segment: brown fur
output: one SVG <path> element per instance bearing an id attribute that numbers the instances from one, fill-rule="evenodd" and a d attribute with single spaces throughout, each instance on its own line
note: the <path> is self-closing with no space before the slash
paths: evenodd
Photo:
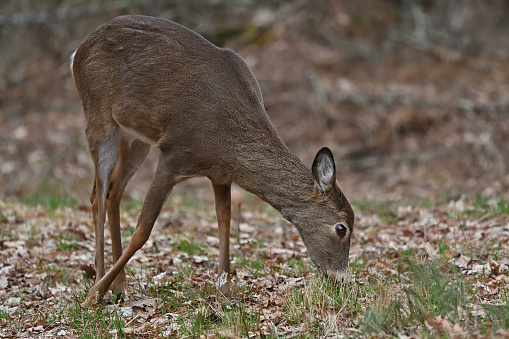
<path id="1" fill-rule="evenodd" d="M 313 260 L 321 269 L 330 273 L 346 271 L 350 240 L 353 227 L 353 211 L 333 178 L 319 197 L 314 194 L 318 183 L 308 168 L 287 149 L 266 114 L 259 85 L 244 61 L 231 50 L 218 48 L 194 32 L 168 20 L 142 16 L 125 16 L 113 19 L 89 35 L 75 52 L 72 69 L 87 121 L 86 135 L 96 168 L 94 188 L 91 198 L 96 228 L 96 266 L 101 267 L 88 301 L 102 296 L 113 281 L 115 290 L 122 291 L 125 279 L 124 266 L 132 255 L 146 242 L 164 201 L 175 184 L 189 177 L 204 176 L 210 178 L 214 188 L 221 244 L 219 270 L 228 273 L 228 282 L 222 292 L 229 290 L 229 261 L 230 187 L 233 182 L 262 198 L 278 210 L 298 228 Z M 149 148 L 147 142 L 161 149 L 160 161 L 140 215 L 137 227 L 130 244 L 123 255 L 120 242 L 118 207 L 125 185 L 143 161 Z M 103 241 L 101 235 L 107 208 L 114 247 L 115 266 L 104 276 Z M 336 223 L 342 223 L 350 230 L 345 238 L 339 239 L 333 228 Z M 108 187 L 107 200 L 102 203 L 103 187 Z M 108 170 L 113 160 L 116 164 L 112 170 Z M 107 186 L 101 181 L 107 176 Z"/>

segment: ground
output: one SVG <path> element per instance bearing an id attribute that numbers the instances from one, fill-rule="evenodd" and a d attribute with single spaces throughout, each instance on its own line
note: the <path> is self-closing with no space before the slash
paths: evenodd
<path id="1" fill-rule="evenodd" d="M 93 226 L 89 206 L 47 208 L 3 201 L 0 205 L 2 228 L 0 246 L 1 269 L 0 286 L 0 320 L 2 337 L 68 337 L 92 338 L 105 337 L 280 337 L 394 336 L 505 337 L 509 334 L 508 264 L 509 206 L 504 199 L 471 197 L 437 203 L 421 200 L 407 204 L 381 203 L 374 206 L 354 203 L 357 219 L 350 257 L 350 277 L 342 284 L 334 284 L 319 275 L 308 258 L 303 243 L 293 227 L 281 218 L 276 211 L 247 195 L 243 204 L 235 207 L 232 229 L 232 266 L 234 273 L 233 295 L 226 299 L 215 289 L 218 249 L 217 229 L 211 203 L 175 198 L 165 207 L 149 241 L 128 264 L 128 288 L 121 301 L 108 294 L 102 304 L 92 307 L 80 306 L 93 281 Z M 122 232 L 125 244 L 132 233 L 139 204 L 124 205 Z M 111 264 L 110 240 L 107 236 L 108 260 Z"/>

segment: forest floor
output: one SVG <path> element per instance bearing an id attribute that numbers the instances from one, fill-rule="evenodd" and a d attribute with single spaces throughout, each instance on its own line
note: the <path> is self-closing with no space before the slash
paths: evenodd
<path id="1" fill-rule="evenodd" d="M 231 240 L 232 246 L 231 261 L 234 272 L 232 297 L 224 299 L 215 289 L 218 254 L 217 229 L 212 202 L 188 199 L 176 194 L 165 206 L 149 241 L 127 265 L 128 288 L 122 299 L 116 302 L 112 295 L 106 296 L 103 304 L 92 307 L 81 306 L 95 274 L 92 264 L 94 247 L 93 224 L 90 207 L 63 201 L 52 205 L 33 205 L 7 201 L 0 202 L 0 336 L 4 338 L 33 337 L 89 338 L 220 337 L 350 337 L 367 336 L 384 337 L 403 336 L 490 337 L 501 338 L 509 336 L 509 203 L 502 198 L 473 196 L 438 202 L 416 200 L 410 203 L 389 202 L 374 204 L 353 203 L 357 216 L 350 256 L 350 277 L 341 284 L 335 285 L 319 275 L 309 259 L 304 246 L 295 229 L 274 210 L 253 196 L 245 195 L 243 205 L 234 207 Z M 131 200 L 123 205 L 122 230 L 124 245 L 133 233 L 140 202 Z M 111 241 L 106 237 L 107 259 L 111 265 Z"/>

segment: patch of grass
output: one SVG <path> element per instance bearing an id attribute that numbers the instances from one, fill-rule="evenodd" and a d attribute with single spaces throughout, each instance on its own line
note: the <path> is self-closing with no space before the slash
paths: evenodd
<path id="1" fill-rule="evenodd" d="M 5 310 L 4 309 L 0 309 L 0 319 L 4 319 L 6 320 L 10 319 L 10 317 L 9 313 Z"/>
<path id="2" fill-rule="evenodd" d="M 129 242 L 132 237 L 136 229 L 136 227 L 131 225 L 127 225 L 127 228 L 123 229 L 121 227 L 121 234 L 122 240 L 124 243 L 127 239 Z"/>
<path id="3" fill-rule="evenodd" d="M 115 337 L 124 338 L 126 337 L 122 329 L 126 327 L 125 322 L 121 315 L 115 310 L 111 311 L 106 309 L 104 304 L 99 305 L 97 308 L 82 308 L 79 302 L 74 302 L 71 307 L 67 308 L 66 313 L 67 322 L 69 326 L 81 330 L 77 334 L 79 338 L 87 339 L 98 338 L 111 338 L 112 334 L 109 333 L 116 329 Z"/>
<path id="4" fill-rule="evenodd" d="M 177 247 L 179 251 L 186 253 L 190 255 L 195 255 L 199 254 L 202 255 L 206 253 L 203 249 L 203 245 L 199 244 L 195 240 L 191 238 L 192 239 L 182 239 L 177 242 L 176 247 Z"/>
<path id="5" fill-rule="evenodd" d="M 396 223 L 399 219 L 390 202 L 383 203 L 371 204 L 360 202 L 353 202 L 352 205 L 353 209 L 360 212 L 372 212 L 377 214 L 381 220 L 387 223 L 392 224 Z"/>
<path id="6" fill-rule="evenodd" d="M 266 262 L 266 258 L 256 255 L 246 256 L 242 254 L 240 256 L 236 256 L 233 263 L 234 267 L 239 267 L 239 268 L 248 270 L 256 279 L 267 269 Z"/>
<path id="7" fill-rule="evenodd" d="M 250 295 L 251 291 L 245 289 L 245 285 L 235 287 L 231 298 L 219 298 L 215 285 L 208 280 L 198 288 L 193 283 L 194 270 L 187 266 L 183 266 L 181 270 L 164 278 L 161 282 L 155 283 L 149 279 L 145 288 L 140 283 L 138 292 L 150 297 L 163 299 L 164 305 L 160 312 L 165 313 L 178 314 L 175 324 L 178 328 L 178 333 L 167 329 L 162 329 L 162 337 L 199 337 L 203 334 L 215 334 L 222 333 L 221 336 L 236 335 L 241 334 L 243 338 L 250 332 L 258 330 L 260 319 L 261 310 L 247 306 L 240 298 Z"/>
<path id="8" fill-rule="evenodd" d="M 70 207 L 71 208 L 77 208 L 78 204 L 78 199 L 68 194 L 66 184 L 61 182 L 56 182 L 47 180 L 41 183 L 26 194 L 21 200 L 24 204 L 31 205 L 39 205 L 54 211 L 58 208 Z"/>
<path id="9" fill-rule="evenodd" d="M 345 332 L 345 328 L 354 326 L 353 320 L 365 314 L 367 305 L 371 304 L 382 291 L 386 289 L 390 280 L 377 278 L 372 276 L 367 277 L 364 270 L 366 265 L 361 260 L 356 260 L 351 263 L 349 276 L 341 283 L 335 282 L 320 275 L 308 275 L 303 287 L 292 288 L 285 296 L 286 305 L 284 315 L 290 325 L 301 325 L 307 327 L 306 336 L 315 337 L 338 336 L 351 336 L 351 332 Z"/>
<path id="10" fill-rule="evenodd" d="M 495 331 L 499 329 L 509 329 L 509 304 L 506 300 L 505 304 L 499 305 L 483 305 L 483 308 L 488 318 L 485 321 L 486 331 L 488 330 Z"/>
<path id="11" fill-rule="evenodd" d="M 462 317 L 461 309 L 471 301 L 464 278 L 458 273 L 454 267 L 446 262 L 436 262 L 420 261 L 411 256 L 402 256 L 397 263 L 397 269 L 399 274 L 392 284 L 379 295 L 373 305 L 369 307 L 364 317 L 363 330 L 369 333 L 378 333 L 383 332 L 389 335 L 397 335 L 403 333 L 409 333 L 417 328 L 424 328 L 425 321 L 427 316 L 434 317 L 439 316 L 453 324 L 458 323 Z"/>
<path id="12" fill-rule="evenodd" d="M 143 205 L 143 200 L 136 199 L 131 196 L 132 195 L 125 194 L 122 199 L 120 206 L 120 210 L 123 211 L 132 211 L 139 212 L 141 209 Z"/>
<path id="13" fill-rule="evenodd" d="M 56 248 L 62 251 L 72 251 L 80 249 L 84 249 L 88 250 L 89 249 L 85 246 L 81 245 L 78 239 L 74 234 L 70 233 L 60 233 L 56 238 Z"/>
<path id="14" fill-rule="evenodd" d="M 202 201 L 199 200 L 193 197 L 189 197 L 183 196 L 182 199 L 181 204 L 179 204 L 182 208 L 184 210 L 192 212 L 205 212 L 209 213 L 215 210 L 213 204 Z"/>
<path id="15" fill-rule="evenodd" d="M 499 198 L 498 202 L 497 203 L 497 212 L 501 213 L 502 214 L 509 214 L 509 202 L 502 198 Z"/>
<path id="16" fill-rule="evenodd" d="M 439 244 L 439 253 L 442 255 L 444 255 L 445 251 L 450 250 L 450 246 L 442 239 L 440 239 Z"/>
<path id="17" fill-rule="evenodd" d="M 509 202 L 502 197 L 491 197 L 487 198 L 480 196 L 475 196 L 473 201 L 474 209 L 472 209 L 465 211 L 466 214 L 471 216 L 500 215 L 504 215 L 509 214 Z"/>
<path id="18" fill-rule="evenodd" d="M 284 274 L 291 274 L 297 276 L 303 276 L 313 270 L 313 266 L 309 260 L 303 260 L 305 259 L 300 257 L 298 258 L 293 258 L 283 263 L 278 267 L 281 267 L 281 273 Z"/>
<path id="19" fill-rule="evenodd" d="M 122 329 L 126 327 L 126 322 L 122 317 L 118 309 L 114 307 L 108 307 L 106 301 L 92 307 L 82 307 L 82 304 L 86 297 L 86 294 L 90 289 L 93 283 L 90 279 L 86 279 L 78 284 L 71 284 L 73 288 L 70 299 L 65 299 L 62 295 L 56 302 L 56 307 L 52 308 L 50 312 L 46 312 L 44 320 L 45 324 L 52 324 L 50 327 L 66 325 L 63 328 L 78 338 L 88 339 L 97 338 L 127 338 Z"/>
<path id="20" fill-rule="evenodd" d="M 397 223 L 399 219 L 398 216 L 393 210 L 389 204 L 380 203 L 375 206 L 375 210 L 381 220 L 385 221 L 386 223 L 391 224 Z"/>
<path id="21" fill-rule="evenodd" d="M 259 308 L 246 307 L 245 304 L 235 299 L 225 300 L 220 303 L 217 302 L 213 303 L 208 302 L 204 299 L 197 299 L 194 304 L 189 304 L 186 308 L 183 313 L 187 314 L 187 317 L 179 317 L 179 337 L 198 337 L 203 334 L 214 334 L 219 333 L 223 336 L 228 337 L 239 335 L 243 337 L 249 337 L 249 333 L 258 332 L 262 312 Z"/>
<path id="22" fill-rule="evenodd" d="M 40 244 L 40 240 L 38 236 L 41 232 L 41 230 L 40 228 L 35 226 L 36 225 L 31 225 L 28 232 L 28 238 L 26 241 L 26 246 L 29 248 L 31 248 L 39 244 Z"/>
<path id="23" fill-rule="evenodd" d="M 283 315 L 290 325 L 296 326 L 301 325 L 307 327 L 306 335 L 313 337 L 325 337 L 328 335 L 345 335 L 344 328 L 351 325 L 350 320 L 362 314 L 366 301 L 373 300 L 375 296 L 384 285 L 382 281 L 373 281 L 373 283 L 365 284 L 358 280 L 354 271 L 354 275 L 347 279 L 342 284 L 333 282 L 319 275 L 314 276 L 310 276 L 310 279 L 306 279 L 305 284 L 302 288 L 293 288 L 287 292 L 285 302 L 286 310 Z"/>

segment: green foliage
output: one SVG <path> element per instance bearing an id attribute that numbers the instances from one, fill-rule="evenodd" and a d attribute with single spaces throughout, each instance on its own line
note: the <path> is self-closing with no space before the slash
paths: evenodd
<path id="1" fill-rule="evenodd" d="M 56 245 L 57 249 L 64 251 L 72 251 L 80 249 L 83 249 L 88 250 L 88 248 L 80 243 L 78 238 L 74 234 L 66 232 L 67 233 L 62 233 L 57 236 L 56 241 Z"/>
<path id="2" fill-rule="evenodd" d="M 6 310 L 0 309 L 0 319 L 3 319 L 8 320 L 10 317 L 9 313 Z"/>
<path id="3" fill-rule="evenodd" d="M 283 274 L 290 273 L 296 276 L 303 276 L 313 270 L 313 267 L 311 267 L 309 261 L 303 259 L 303 258 L 299 257 L 297 258 L 293 258 L 283 263 L 280 267 L 281 267 L 281 271 Z"/>
<path id="4" fill-rule="evenodd" d="M 381 220 L 387 223 L 392 224 L 397 223 L 399 219 L 393 208 L 391 203 L 387 202 L 384 203 L 370 204 L 358 202 L 352 202 L 352 206 L 356 211 L 365 212 L 372 212 L 378 215 Z"/>
<path id="5" fill-rule="evenodd" d="M 235 266 L 248 271 L 256 278 L 257 278 L 263 273 L 267 270 L 265 258 L 257 255 L 250 256 L 246 257 L 245 255 L 241 255 L 234 258 L 234 264 Z"/>
<path id="6" fill-rule="evenodd" d="M 29 192 L 21 199 L 24 204 L 31 205 L 40 205 L 51 210 L 55 210 L 58 208 L 62 208 L 66 207 L 75 208 L 78 206 L 78 200 L 74 197 L 68 194 L 67 188 L 67 184 L 53 180 L 48 180 L 41 183 Z"/>
<path id="7" fill-rule="evenodd" d="M 104 304 L 99 305 L 97 308 L 84 308 L 78 303 L 76 302 L 66 309 L 68 325 L 81 331 L 78 332 L 78 337 L 83 339 L 102 338 L 112 338 L 111 334 L 109 334 L 112 330 L 116 330 L 117 337 L 125 338 L 125 334 L 121 329 L 126 327 L 124 320 L 118 312 L 106 310 Z"/>
<path id="8" fill-rule="evenodd" d="M 483 308 L 488 318 L 488 326 L 492 331 L 496 331 L 498 329 L 509 329 L 509 302 L 506 300 L 505 304 L 499 305 L 483 305 Z"/>
<path id="9" fill-rule="evenodd" d="M 389 204 L 381 203 L 376 205 L 375 210 L 379 216 L 381 220 L 385 221 L 387 223 L 392 224 L 397 223 L 398 219 L 399 220 L 397 215 L 394 211 L 390 206 Z"/>
<path id="10" fill-rule="evenodd" d="M 198 254 L 202 255 L 205 253 L 202 245 L 197 243 L 194 239 L 190 238 L 192 239 L 183 239 L 178 241 L 176 246 L 178 250 L 186 253 L 190 255 L 194 255 Z"/>
<path id="11" fill-rule="evenodd" d="M 390 288 L 378 297 L 374 305 L 369 308 L 364 317 L 363 329 L 367 332 L 371 333 L 383 331 L 388 334 L 393 335 L 404 333 L 418 325 L 423 325 L 427 316 L 439 316 L 454 323 L 459 321 L 461 316 L 460 311 L 471 299 L 467 291 L 466 284 L 463 277 L 458 273 L 454 267 L 446 262 L 437 262 L 421 261 L 407 254 L 399 259 L 397 265 L 398 274 Z"/>
<path id="12" fill-rule="evenodd" d="M 475 209 L 473 209 L 466 211 L 466 215 L 477 215 L 481 216 L 488 215 L 500 215 L 509 214 L 509 202 L 502 197 L 491 197 L 487 198 L 479 196 L 475 196 L 474 203 Z"/>
<path id="13" fill-rule="evenodd" d="M 132 197 L 132 196 L 128 194 L 124 194 L 120 206 L 120 210 L 125 211 L 132 211 L 139 212 L 141 209 L 143 205 L 143 200 L 136 199 Z"/>

